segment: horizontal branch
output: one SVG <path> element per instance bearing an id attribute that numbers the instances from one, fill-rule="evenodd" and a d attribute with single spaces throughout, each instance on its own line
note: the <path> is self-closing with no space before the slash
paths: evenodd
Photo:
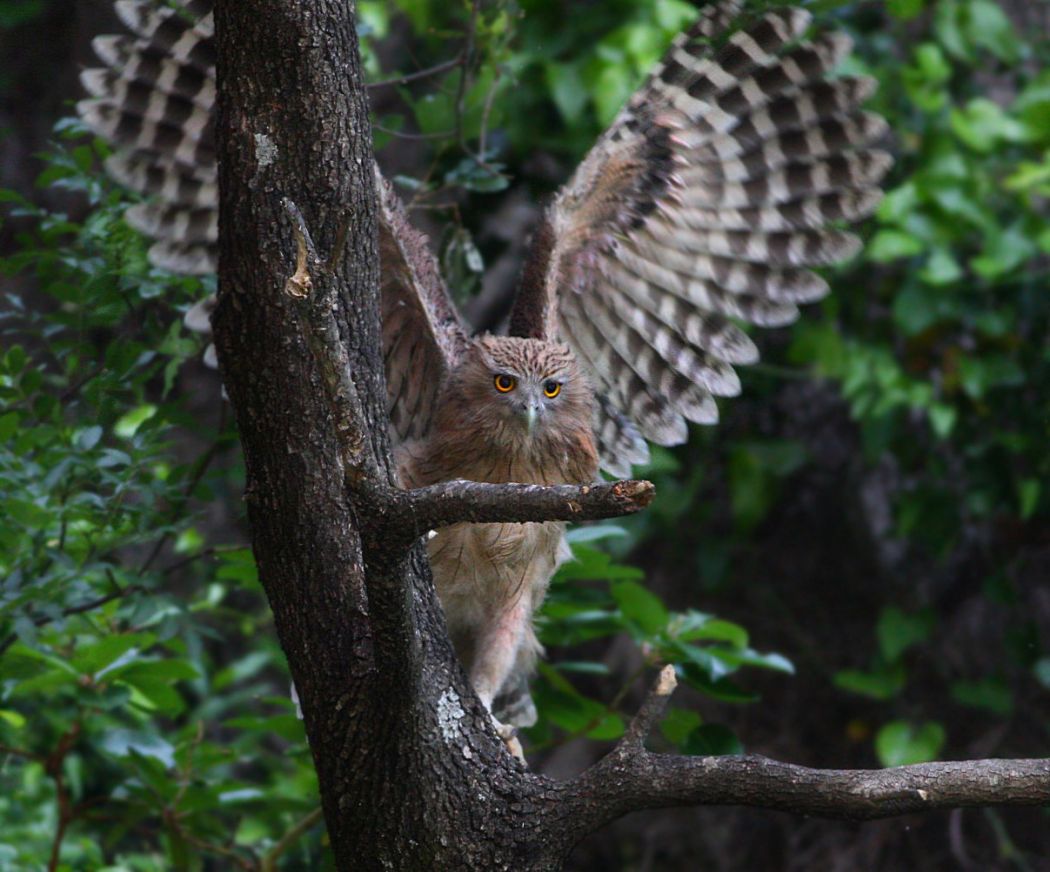
<path id="1" fill-rule="evenodd" d="M 740 805 L 834 819 L 868 820 L 945 808 L 1050 804 L 1050 760 L 993 759 L 928 763 L 878 770 L 821 770 L 786 763 L 759 756 L 687 757 L 644 752 L 625 766 L 614 766 L 605 775 L 613 789 L 604 792 L 614 816 L 634 809 L 687 805 Z"/>
<path id="2" fill-rule="evenodd" d="M 569 485 L 544 486 L 527 484 L 496 484 L 456 480 L 416 489 L 389 492 L 389 505 L 384 521 L 390 534 L 412 541 L 430 530 L 462 522 L 513 523 L 552 521 L 580 521 L 604 519 L 637 512 L 651 503 L 656 491 L 650 482 L 627 480 L 579 486 Z"/>
<path id="3" fill-rule="evenodd" d="M 870 820 L 939 809 L 974 807 L 1050 805 L 1050 759 L 992 759 L 927 763 L 876 770 L 817 769 L 785 763 L 757 755 L 696 757 L 652 753 L 643 747 L 644 735 L 655 725 L 675 686 L 673 667 L 665 667 L 645 703 L 614 751 L 566 787 L 580 813 L 572 824 L 585 833 L 627 812 L 648 808 L 696 805 L 737 805 L 841 820 Z"/>

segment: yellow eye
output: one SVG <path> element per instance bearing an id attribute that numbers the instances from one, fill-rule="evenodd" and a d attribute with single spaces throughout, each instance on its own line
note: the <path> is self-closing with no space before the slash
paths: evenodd
<path id="1" fill-rule="evenodd" d="M 543 386 L 544 395 L 549 398 L 555 398 L 560 392 L 561 386 L 557 381 L 549 380 Z"/>
<path id="2" fill-rule="evenodd" d="M 513 390 L 516 386 L 516 379 L 511 376 L 503 374 L 495 375 L 494 383 L 497 390 L 502 393 L 507 393 Z"/>

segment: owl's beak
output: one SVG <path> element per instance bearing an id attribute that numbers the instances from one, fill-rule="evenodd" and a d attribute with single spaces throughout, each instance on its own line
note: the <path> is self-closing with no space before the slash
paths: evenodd
<path id="1" fill-rule="evenodd" d="M 533 403 L 529 403 L 526 409 L 526 415 L 527 429 L 530 436 L 532 435 L 535 429 L 538 418 L 539 409 L 537 404 Z"/>

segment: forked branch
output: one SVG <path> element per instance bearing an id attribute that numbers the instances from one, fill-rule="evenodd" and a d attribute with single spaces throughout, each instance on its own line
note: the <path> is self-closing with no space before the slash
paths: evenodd
<path id="1" fill-rule="evenodd" d="M 648 808 L 695 805 L 738 805 L 843 820 L 868 820 L 945 808 L 1050 805 L 1050 759 L 992 759 L 927 763 L 876 770 L 846 770 L 818 769 L 784 763 L 757 755 L 694 757 L 654 753 L 644 748 L 645 737 L 657 724 L 676 684 L 673 667 L 667 665 L 616 749 L 565 788 L 579 808 L 579 815 L 565 815 L 583 834 L 630 811 Z"/>

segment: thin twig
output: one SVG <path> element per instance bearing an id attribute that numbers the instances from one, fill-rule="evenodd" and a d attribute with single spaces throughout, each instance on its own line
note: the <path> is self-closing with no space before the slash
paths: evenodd
<path id="1" fill-rule="evenodd" d="M 136 583 L 119 589 L 114 592 L 75 606 L 68 607 L 61 612 L 61 617 L 83 614 L 97 609 L 115 600 L 124 598 L 130 594 L 141 592 L 144 588 Z M 0 655 L 4 654 L 17 640 L 17 634 L 11 632 L 0 644 Z M 41 616 L 33 619 L 33 624 L 38 627 L 46 626 L 58 618 L 49 616 Z"/>
<path id="2" fill-rule="evenodd" d="M 453 135 L 454 131 L 445 131 L 429 133 L 406 133 L 388 128 L 378 123 L 373 123 L 373 129 L 397 138 L 408 140 L 430 140 L 445 139 Z"/>
<path id="3" fill-rule="evenodd" d="M 402 85 L 449 71 L 462 63 L 464 57 L 462 53 L 455 57 L 426 69 L 370 83 L 366 87 L 371 90 L 394 85 Z"/>
<path id="4" fill-rule="evenodd" d="M 323 819 L 323 808 L 319 806 L 293 825 L 263 857 L 260 863 L 259 872 L 275 872 L 278 860 L 299 838 Z"/>
<path id="5" fill-rule="evenodd" d="M 455 101 L 455 128 L 456 138 L 460 146 L 466 150 L 464 130 L 465 100 L 468 83 L 471 78 L 471 69 L 474 62 L 477 21 L 480 10 L 480 0 L 473 0 L 466 32 L 466 39 L 462 54 L 462 63 Z"/>
<path id="6" fill-rule="evenodd" d="M 638 712 L 628 726 L 621 741 L 621 747 L 630 748 L 641 748 L 645 740 L 661 718 L 669 700 L 677 685 L 675 668 L 671 663 L 661 669 L 657 680 Z"/>
<path id="7" fill-rule="evenodd" d="M 479 165 L 491 170 L 485 157 L 486 151 L 488 126 L 495 95 L 501 78 L 501 68 L 497 65 L 489 88 L 484 101 L 479 133 L 478 153 L 477 158 Z"/>

